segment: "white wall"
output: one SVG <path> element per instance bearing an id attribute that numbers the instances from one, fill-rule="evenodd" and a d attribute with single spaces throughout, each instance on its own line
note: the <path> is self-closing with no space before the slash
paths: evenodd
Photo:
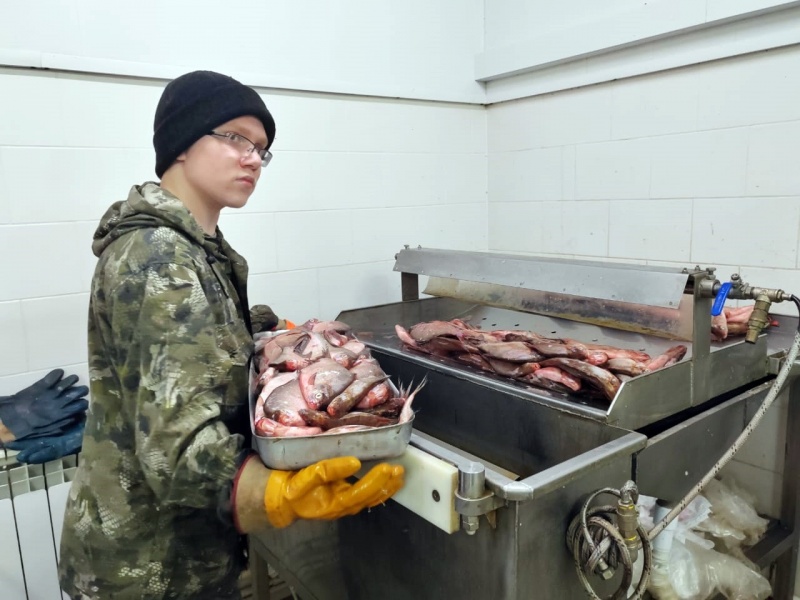
<path id="1" fill-rule="evenodd" d="M 578 257 L 596 257 L 679 265 L 700 264 L 720 266 L 722 277 L 736 271 L 755 283 L 800 291 L 798 248 L 800 221 L 800 176 L 797 168 L 800 146 L 800 46 L 496 105 L 488 109 L 489 147 L 489 243 L 490 249 Z M 775 312 L 794 311 L 790 305 L 774 305 Z"/>
<path id="2" fill-rule="evenodd" d="M 89 248 L 93 229 L 110 202 L 126 197 L 130 185 L 153 179 L 152 116 L 165 81 L 195 68 L 220 70 L 260 90 L 277 121 L 275 158 L 246 209 L 222 216 L 221 225 L 228 238 L 251 262 L 251 301 L 269 303 L 280 314 L 299 322 L 311 317 L 332 318 L 341 310 L 399 299 L 399 276 L 391 271 L 394 253 L 405 243 L 486 249 L 486 122 L 483 86 L 471 77 L 474 55 L 483 45 L 483 4 L 481 0 L 438 2 L 415 0 L 397 6 L 364 0 L 258 3 L 234 9 L 209 0 L 143 1 L 127 8 L 93 0 L 77 3 L 45 0 L 0 4 L 0 223 L 0 247 L 8 258 L 0 267 L 0 394 L 16 390 L 55 366 L 86 376 L 85 334 L 89 284 L 95 260 Z"/>
<path id="3" fill-rule="evenodd" d="M 228 238 L 249 260 L 251 303 L 268 302 L 278 313 L 298 322 L 311 317 L 334 318 L 340 310 L 400 300 L 399 275 L 392 271 L 394 253 L 405 243 L 482 250 L 486 248 L 486 161 L 485 110 L 478 106 L 260 90 L 277 121 L 274 158 L 246 208 L 222 216 L 221 227 Z M 54 366 L 86 375 L 86 318 L 89 285 L 95 259 L 90 250 L 92 234 L 100 217 L 111 202 L 125 198 L 131 185 L 153 179 L 152 116 L 164 82 L 132 79 L 0 69 L 0 182 L 0 250 L 7 259 L 0 263 L 0 394 L 15 391 Z"/>
<path id="4" fill-rule="evenodd" d="M 441 2 L 414 0 L 398 3 L 351 0 L 336 2 L 324 0 L 254 2 L 233 6 L 213 0 L 144 0 L 128 5 L 94 0 L 67 3 L 62 0 L 38 0 L 34 2 L 0 2 L 0 64 L 76 70 L 81 72 L 120 74 L 171 79 L 181 73 L 198 68 L 223 71 L 251 85 L 275 88 L 456 101 L 481 102 L 484 88 L 472 78 L 473 55 L 483 48 L 483 0 L 448 0 Z"/>
<path id="5" fill-rule="evenodd" d="M 800 42 L 800 2 L 793 0 L 612 0 L 599 3 L 588 0 L 570 0 L 554 3 L 543 0 L 533 0 L 525 3 L 486 2 L 486 41 L 484 50 L 475 56 L 475 78 L 486 83 L 487 102 L 491 103 L 580 87 L 791 45 Z"/>

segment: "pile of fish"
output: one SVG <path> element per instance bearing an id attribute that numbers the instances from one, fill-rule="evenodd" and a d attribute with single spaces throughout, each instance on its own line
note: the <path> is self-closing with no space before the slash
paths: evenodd
<path id="1" fill-rule="evenodd" d="M 754 309 L 754 305 L 750 305 L 734 308 L 725 307 L 720 315 L 712 317 L 711 322 L 711 333 L 713 341 L 723 341 L 729 337 L 742 336 L 746 334 L 750 317 Z M 767 326 L 777 326 L 778 322 L 774 318 L 770 318 Z"/>
<path id="2" fill-rule="evenodd" d="M 642 351 L 585 343 L 570 339 L 550 338 L 525 330 L 480 330 L 456 318 L 450 321 L 436 321 L 419 323 L 407 330 L 398 324 L 395 328 L 398 336 L 407 347 L 431 355 L 450 358 L 492 373 L 521 381 L 534 386 L 571 394 L 599 395 L 608 400 L 613 400 L 623 380 L 674 364 L 685 356 L 688 347 L 678 344 L 655 358 Z"/>
<path id="3" fill-rule="evenodd" d="M 409 421 L 412 414 L 411 404 L 422 384 L 412 391 L 401 389 L 398 393 L 366 346 L 355 338 L 347 324 L 336 321 L 321 321 L 312 319 L 298 327 L 275 335 L 260 337 L 256 340 L 256 366 L 258 370 L 257 386 L 261 386 L 254 413 L 254 424 L 257 434 L 268 437 L 296 437 L 366 430 Z"/>

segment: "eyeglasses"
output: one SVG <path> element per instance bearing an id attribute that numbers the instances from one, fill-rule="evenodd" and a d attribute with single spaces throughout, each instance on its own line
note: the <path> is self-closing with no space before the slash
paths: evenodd
<path id="1" fill-rule="evenodd" d="M 208 135 L 222 139 L 246 156 L 255 151 L 260 156 L 262 164 L 263 169 L 270 163 L 272 156 L 270 151 L 261 147 L 242 135 L 232 132 L 220 133 L 212 131 L 207 134 Z"/>

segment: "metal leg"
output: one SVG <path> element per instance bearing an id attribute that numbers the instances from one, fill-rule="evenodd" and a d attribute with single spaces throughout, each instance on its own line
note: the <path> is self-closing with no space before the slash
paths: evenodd
<path id="1" fill-rule="evenodd" d="M 402 300 L 404 301 L 419 300 L 419 283 L 417 274 L 409 273 L 401 273 L 401 288 Z"/>
<path id="2" fill-rule="evenodd" d="M 251 573 L 253 590 L 253 596 L 254 600 L 270 600 L 270 584 L 269 579 L 268 564 L 261 554 L 256 552 L 253 546 L 253 542 L 250 538 L 248 541 L 249 551 L 249 568 Z"/>
<path id="3" fill-rule="evenodd" d="M 777 600 L 789 600 L 793 598 L 798 557 L 798 533 L 800 529 L 800 513 L 797 506 L 797 501 L 800 496 L 800 479 L 797 475 L 800 468 L 800 436 L 797 431 L 800 426 L 800 379 L 794 378 L 789 389 L 789 395 L 788 416 L 786 426 L 786 446 L 785 463 L 783 471 L 781 513 L 780 518 L 782 526 L 791 532 L 792 540 L 791 548 L 782 554 L 775 562 L 774 591 L 773 597 Z"/>

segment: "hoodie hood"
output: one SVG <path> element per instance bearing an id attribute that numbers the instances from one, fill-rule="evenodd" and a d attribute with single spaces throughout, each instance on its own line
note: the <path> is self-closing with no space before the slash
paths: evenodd
<path id="1" fill-rule="evenodd" d="M 132 186 L 127 200 L 114 203 L 103 216 L 93 237 L 92 250 L 98 258 L 110 244 L 126 234 L 139 229 L 151 229 L 161 227 L 167 227 L 177 230 L 197 244 L 213 251 L 216 244 L 207 241 L 202 229 L 186 207 L 178 198 L 155 183 L 149 182 L 139 186 Z"/>
<path id="2" fill-rule="evenodd" d="M 132 186 L 127 200 L 114 203 L 102 217 L 93 237 L 92 248 L 94 254 L 99 258 L 112 243 L 129 233 L 144 229 L 154 230 L 165 227 L 176 231 L 204 251 L 206 256 L 206 261 L 223 286 L 222 278 L 229 278 L 236 291 L 243 312 L 242 317 L 250 330 L 249 309 L 246 286 L 248 275 L 247 263 L 225 240 L 220 230 L 216 227 L 215 236 L 207 236 L 185 205 L 175 196 L 154 182 L 148 182 L 140 186 Z"/>

